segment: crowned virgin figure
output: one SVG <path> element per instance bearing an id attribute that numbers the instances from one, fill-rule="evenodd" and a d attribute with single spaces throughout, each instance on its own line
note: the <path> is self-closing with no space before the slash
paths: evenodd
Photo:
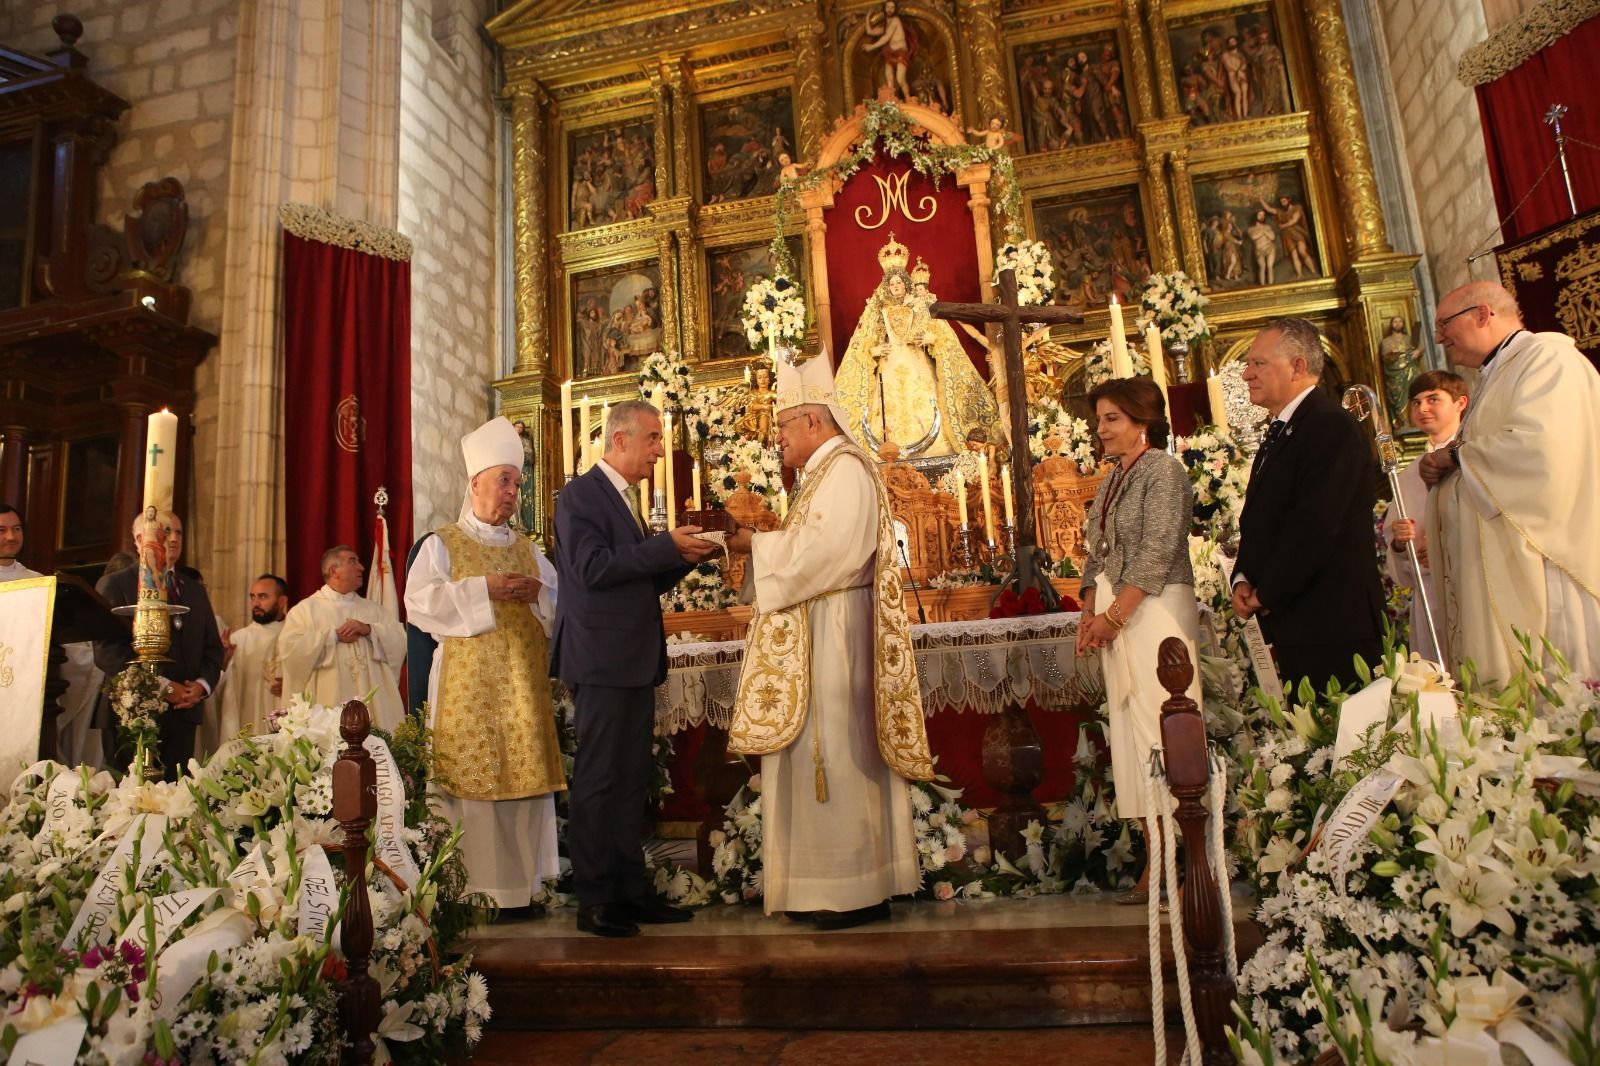
<path id="1" fill-rule="evenodd" d="M 992 393 L 977 372 L 949 323 L 928 315 L 931 297 L 919 299 L 907 270 L 908 250 L 891 235 L 877 255 L 884 278 L 867 302 L 837 373 L 836 391 L 841 406 L 850 416 L 849 434 L 870 452 L 877 453 L 884 443 L 894 442 L 902 458 L 954 454 L 973 428 L 981 428 L 994 440 L 1000 432 L 998 409 Z M 919 276 L 920 288 L 926 288 L 927 278 Z M 919 262 L 919 274 L 927 272 Z"/>

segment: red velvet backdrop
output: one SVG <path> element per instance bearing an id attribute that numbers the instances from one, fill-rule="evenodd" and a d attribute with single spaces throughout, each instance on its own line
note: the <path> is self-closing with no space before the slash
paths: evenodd
<path id="1" fill-rule="evenodd" d="M 891 234 L 909 250 L 908 271 L 920 255 L 931 268 L 930 291 L 943 301 L 977 302 L 981 295 L 975 240 L 967 190 L 957 186 L 953 175 L 944 175 L 936 190 L 931 179 L 912 170 L 908 160 L 878 156 L 858 170 L 838 193 L 833 208 L 827 212 L 827 261 L 832 333 L 836 350 L 830 354 L 837 369 L 869 297 L 883 280 L 876 256 Z M 909 173 L 905 201 L 914 216 L 921 219 L 926 213 L 922 197 L 933 195 L 937 206 L 933 217 L 914 223 L 896 208 L 891 208 L 887 222 L 870 231 L 857 221 L 857 213 L 869 225 L 883 218 L 884 195 L 876 179 Z M 980 372 L 987 378 L 988 370 L 983 351 L 960 330 L 956 331 Z"/>
<path id="2" fill-rule="evenodd" d="M 1556 154 L 1553 130 L 1542 121 L 1551 103 L 1563 102 L 1571 107 L 1562 124 L 1569 139 L 1567 153 L 1578 214 L 1600 206 L 1600 150 L 1572 143 L 1573 138 L 1600 146 L 1600 115 L 1591 66 L 1600 50 L 1600 17 L 1591 18 L 1496 81 L 1476 88 L 1497 208 L 1502 217 L 1509 215 L 1525 194 L 1528 201 L 1501 227 L 1505 241 L 1512 242 L 1571 217 L 1558 162 L 1530 194 L 1530 189 Z"/>
<path id="3" fill-rule="evenodd" d="M 287 581 L 296 600 L 315 591 L 321 584 L 320 557 L 328 547 L 347 543 L 369 566 L 375 513 L 373 497 L 380 484 L 388 489 L 391 547 L 403 557 L 412 539 L 409 263 L 283 234 L 283 308 L 285 359 L 286 467 L 290 481 L 287 509 Z M 403 568 L 396 568 L 397 583 L 403 579 Z"/>

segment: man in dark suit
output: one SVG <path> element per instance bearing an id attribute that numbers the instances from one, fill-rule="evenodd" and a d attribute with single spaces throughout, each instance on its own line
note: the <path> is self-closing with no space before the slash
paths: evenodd
<path id="1" fill-rule="evenodd" d="M 1376 558 L 1373 518 L 1377 469 L 1371 445 L 1356 420 L 1318 386 L 1325 359 L 1316 327 L 1302 318 L 1276 319 L 1258 334 L 1247 353 L 1244 377 L 1252 402 L 1267 409 L 1273 420 L 1256 455 L 1240 523 L 1241 542 L 1233 579 L 1233 609 L 1243 619 L 1259 613 L 1265 637 L 1273 644 L 1286 688 L 1307 676 L 1320 691 L 1331 677 L 1350 687 L 1358 681 L 1353 656 L 1375 663 L 1382 647 L 1382 593 Z"/>
<path id="2" fill-rule="evenodd" d="M 604 936 L 635 936 L 639 924 L 687 921 L 691 914 L 656 898 L 645 878 L 643 843 L 654 718 L 654 688 L 666 680 L 667 659 L 659 596 L 717 549 L 713 543 L 697 538 L 698 526 L 648 536 L 639 517 L 637 484 L 664 453 L 661 420 L 651 404 L 630 400 L 612 407 L 606 429 L 604 458 L 562 490 L 556 508 L 557 613 L 551 645 L 551 673 L 567 685 L 575 700 L 577 751 L 569 793 L 569 848 L 579 906 L 578 929 Z"/>
<path id="3" fill-rule="evenodd" d="M 178 566 L 183 546 L 183 525 L 178 516 L 168 511 L 160 517 L 167 569 L 156 578 L 166 584 L 169 602 L 189 608 L 186 613 L 172 617 L 171 644 L 160 672 L 169 682 L 164 694 L 170 708 L 159 718 L 159 757 L 167 780 L 171 781 L 194 754 L 196 727 L 202 722 L 207 698 L 220 678 L 225 653 L 206 588 L 194 570 Z M 136 604 L 141 566 L 137 565 L 103 575 L 96 588 L 112 607 Z M 134 656 L 130 638 L 95 643 L 95 663 L 109 677 L 123 670 Z M 96 712 L 107 760 L 125 763 L 128 753 L 119 752 L 115 716 L 103 698 Z M 134 520 L 135 553 L 142 555 L 146 524 L 142 515 Z"/>

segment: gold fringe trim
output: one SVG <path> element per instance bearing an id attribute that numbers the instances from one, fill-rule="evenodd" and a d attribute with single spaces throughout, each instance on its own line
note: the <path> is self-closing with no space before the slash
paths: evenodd
<path id="1" fill-rule="evenodd" d="M 414 249 L 411 240 L 398 232 L 363 220 L 348 218 L 314 205 L 299 203 L 286 203 L 279 207 L 279 219 L 285 231 L 305 240 L 312 240 L 397 261 L 409 262 Z"/>
<path id="2" fill-rule="evenodd" d="M 1600 0 L 1543 0 L 1543 2 L 1516 17 L 1486 39 L 1466 51 L 1457 65 L 1456 77 L 1471 89 L 1494 81 L 1522 64 L 1555 41 L 1565 36 L 1587 20 L 1600 15 Z"/>

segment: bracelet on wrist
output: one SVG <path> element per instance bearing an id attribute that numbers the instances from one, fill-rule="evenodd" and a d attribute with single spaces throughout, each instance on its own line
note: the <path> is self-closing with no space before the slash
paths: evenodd
<path id="1" fill-rule="evenodd" d="M 1121 615 L 1121 608 L 1118 601 L 1113 600 L 1107 609 L 1106 616 L 1110 622 L 1119 629 L 1126 625 L 1127 619 Z"/>

